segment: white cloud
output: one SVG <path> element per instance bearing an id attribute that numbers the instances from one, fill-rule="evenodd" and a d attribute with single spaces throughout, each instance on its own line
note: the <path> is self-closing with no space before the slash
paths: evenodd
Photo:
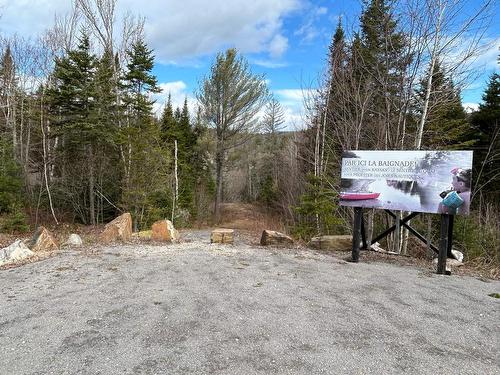
<path id="1" fill-rule="evenodd" d="M 500 37 L 490 40 L 489 42 L 481 52 L 479 56 L 476 61 L 476 66 L 484 66 L 488 69 L 499 69 L 498 57 L 500 54 Z"/>
<path id="2" fill-rule="evenodd" d="M 313 94 L 315 90 L 311 89 L 281 89 L 279 90 L 275 90 L 274 93 L 280 98 L 284 101 L 296 102 L 300 102 L 303 103 L 303 101 L 309 99 L 312 94 Z"/>
<path id="3" fill-rule="evenodd" d="M 271 57 L 276 58 L 281 57 L 288 47 L 288 39 L 280 34 L 278 34 L 274 36 L 269 45 L 269 52 L 271 56 Z"/>
<path id="4" fill-rule="evenodd" d="M 478 73 L 494 69 L 498 69 L 498 64 L 497 59 L 500 52 L 500 37 L 494 38 L 483 37 L 479 42 L 473 37 L 469 37 L 465 36 L 449 42 L 450 46 L 443 52 L 442 64 L 446 71 L 452 71 L 459 81 L 464 75 L 467 81 L 468 76 L 475 75 L 470 73 Z M 470 84 L 472 82 L 465 82 Z"/>
<path id="5" fill-rule="evenodd" d="M 234 46 L 244 53 L 266 52 L 274 57 L 282 55 L 288 46 L 286 38 L 282 36 L 282 18 L 300 6 L 300 0 L 255 0 L 251 1 L 243 0 L 213 0 L 209 2 L 202 0 L 186 0 L 182 1 L 174 0 L 164 1 L 158 0 L 143 2 L 138 2 L 134 0 L 123 1 L 133 12 L 137 11 L 145 15 L 146 21 L 145 29 L 147 37 L 157 56 L 161 62 L 177 61 L 210 54 L 214 52 L 230 46 Z"/>
<path id="6" fill-rule="evenodd" d="M 323 32 L 317 29 L 317 25 L 320 18 L 328 13 L 328 9 L 325 7 L 312 7 L 308 13 L 304 17 L 304 22 L 300 28 L 294 32 L 294 35 L 301 37 L 301 43 L 309 43 L 313 42 L 315 38 Z"/>
<path id="7" fill-rule="evenodd" d="M 68 12 L 71 8 L 71 1 L 65 0 L 0 0 L 0 32 L 8 34 L 12 34 L 16 33 L 24 37 L 34 36 L 53 24 L 55 13 L 62 14 Z"/>
<path id="8" fill-rule="evenodd" d="M 170 94 L 172 106 L 174 110 L 178 107 L 182 108 L 186 97 L 188 101 L 188 106 L 191 116 L 194 116 L 196 112 L 196 98 L 190 93 L 186 90 L 187 86 L 185 82 L 181 81 L 173 81 L 171 82 L 165 82 L 158 85 L 162 89 L 162 93 L 154 94 L 153 97 L 156 101 L 153 107 L 154 112 L 158 117 L 162 115 L 161 114 Z"/>
<path id="9" fill-rule="evenodd" d="M 468 103 L 463 103 L 463 106 L 465 110 L 467 113 L 471 113 L 478 110 L 479 108 L 479 104 L 477 103 L 466 102 Z"/>
<path id="10" fill-rule="evenodd" d="M 280 62 L 269 60 L 256 59 L 252 59 L 251 62 L 252 64 L 263 67 L 272 69 L 285 67 L 289 64 L 285 62 Z"/>
<path id="11" fill-rule="evenodd" d="M 294 130 L 303 128 L 303 125 L 305 116 L 304 103 L 309 100 L 314 93 L 314 90 L 310 89 L 282 89 L 273 91 L 275 96 L 282 106 L 285 114 L 285 124 L 287 130 Z"/>
<path id="12" fill-rule="evenodd" d="M 274 58 L 282 55 L 288 47 L 288 42 L 282 33 L 282 20 L 291 12 L 300 8 L 303 0 L 230 0 L 213 0 L 209 2 L 205 0 L 150 0 L 146 1 L 128 0 L 118 0 L 117 5 L 117 19 L 127 12 L 144 16 L 146 20 L 145 25 L 146 38 L 161 63 L 192 61 L 198 57 L 211 54 L 226 47 L 234 46 L 244 53 L 267 53 Z M 53 24 L 55 13 L 64 14 L 70 10 L 72 1 L 66 0 L 0 0 L 0 9 L 1 17 L 0 31 L 8 35 L 15 33 L 25 36 L 34 36 Z M 119 28 L 117 28 L 115 37 L 119 34 Z"/>

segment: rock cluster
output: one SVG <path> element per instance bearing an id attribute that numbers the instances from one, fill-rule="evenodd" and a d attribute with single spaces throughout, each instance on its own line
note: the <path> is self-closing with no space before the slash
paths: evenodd
<path id="1" fill-rule="evenodd" d="M 36 231 L 31 241 L 26 241 L 26 243 L 18 239 L 8 247 L 0 249 L 0 266 L 2 265 L 9 264 L 21 261 L 32 256 L 36 253 L 54 251 L 59 249 L 59 245 L 53 235 L 44 227 L 40 226 Z M 29 247 L 25 244 L 28 243 Z"/>

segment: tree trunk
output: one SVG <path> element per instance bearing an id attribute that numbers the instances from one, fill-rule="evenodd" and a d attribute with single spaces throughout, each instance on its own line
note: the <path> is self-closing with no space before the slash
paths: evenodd
<path id="1" fill-rule="evenodd" d="M 43 163 L 44 171 L 43 169 L 45 186 L 48 196 L 50 209 L 53 217 L 57 225 L 59 224 L 54 210 L 53 205 L 52 198 L 49 186 L 47 167 L 48 162 L 47 149 L 47 136 L 45 133 L 45 120 L 43 115 L 44 113 L 44 104 L 43 97 L 44 93 L 42 92 L 40 103 L 40 122 L 42 137 Z"/>
<path id="2" fill-rule="evenodd" d="M 220 205 L 222 201 L 222 188 L 223 178 L 222 174 L 224 158 L 224 152 L 219 145 L 216 155 L 216 192 L 214 210 L 215 223 L 219 223 L 221 219 Z"/>
<path id="3" fill-rule="evenodd" d="M 95 200 L 94 187 L 95 189 L 94 173 L 93 150 L 92 145 L 88 145 L 88 155 L 87 159 L 88 163 L 89 183 L 89 203 L 90 219 L 90 223 L 93 227 L 96 223 L 95 216 Z"/>
<path id="4" fill-rule="evenodd" d="M 174 140 L 174 182 L 175 180 L 174 193 L 172 207 L 172 212 L 171 219 L 172 223 L 174 223 L 175 213 L 178 202 L 178 188 L 179 184 L 178 179 L 178 147 L 177 140 Z"/>

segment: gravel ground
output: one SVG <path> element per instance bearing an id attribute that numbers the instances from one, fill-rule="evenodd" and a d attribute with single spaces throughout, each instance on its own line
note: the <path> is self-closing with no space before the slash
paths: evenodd
<path id="1" fill-rule="evenodd" d="M 298 249 L 280 250 L 249 246 L 237 241 L 237 246 L 208 244 L 208 232 L 184 233 L 185 243 L 164 246 L 134 245 L 104 247 L 91 250 L 68 250 L 55 257 L 0 272 L 0 374 L 356 374 L 499 374 L 500 300 L 487 295 L 500 292 L 500 281 L 485 281 L 463 276 L 439 276 L 426 270 L 383 263 L 348 263 L 333 255 Z"/>

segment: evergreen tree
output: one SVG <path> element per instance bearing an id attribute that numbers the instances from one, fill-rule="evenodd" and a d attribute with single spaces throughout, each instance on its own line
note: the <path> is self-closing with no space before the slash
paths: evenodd
<path id="1" fill-rule="evenodd" d="M 161 137 L 164 142 L 169 143 L 173 142 L 176 125 L 176 122 L 173 114 L 173 110 L 171 100 L 171 96 L 169 92 L 167 102 L 165 105 L 160 121 L 161 133 Z"/>
<path id="2" fill-rule="evenodd" d="M 271 207 L 275 205 L 277 200 L 278 194 L 279 164 L 280 154 L 283 144 L 283 140 L 279 134 L 284 128 L 284 112 L 282 106 L 275 98 L 271 98 L 265 109 L 263 119 L 263 129 L 266 136 L 265 140 L 266 156 L 267 162 L 264 162 L 261 168 L 262 170 L 259 174 L 261 180 L 259 198 L 266 206 Z"/>
<path id="3" fill-rule="evenodd" d="M 406 43 L 404 34 L 398 31 L 398 25 L 390 5 L 384 0 L 373 0 L 365 3 L 365 8 L 360 18 L 361 29 L 360 42 L 360 49 L 354 53 L 360 54 L 356 61 L 356 68 L 360 84 L 364 87 L 364 91 L 368 93 L 370 98 L 367 114 L 364 120 L 366 124 L 365 128 L 371 133 L 366 138 L 371 139 L 375 142 L 367 147 L 392 148 L 400 143 L 398 128 L 401 118 L 400 114 L 404 106 L 401 96 L 401 86 L 406 68 L 410 62 L 408 57 L 405 53 Z"/>
<path id="4" fill-rule="evenodd" d="M 307 177 L 306 192 L 301 197 L 299 206 L 295 207 L 295 211 L 299 215 L 297 224 L 294 229 L 296 235 L 304 239 L 309 239 L 312 235 L 328 234 L 332 234 L 336 232 L 338 225 L 342 222 L 339 218 L 335 216 L 336 206 L 336 199 L 335 192 L 329 187 L 325 187 L 323 181 L 310 173 Z"/>
<path id="5" fill-rule="evenodd" d="M 151 72 L 154 65 L 154 56 L 141 38 L 132 45 L 131 49 L 126 52 L 129 60 L 123 79 L 124 92 L 123 97 L 125 112 L 125 125 L 121 130 L 121 136 L 122 162 L 124 166 L 124 181 L 122 203 L 127 210 L 132 212 L 134 229 L 138 230 L 140 226 L 147 225 L 153 220 L 168 217 L 164 211 L 153 214 L 155 203 L 159 200 L 154 197 L 161 193 L 166 193 L 168 169 L 168 156 L 161 141 L 160 127 L 155 123 L 152 112 L 154 101 L 150 98 L 152 93 L 157 93 L 161 91 L 157 84 L 157 79 Z"/>
<path id="6" fill-rule="evenodd" d="M 0 61 L 0 110 L 2 113 L 2 122 L 0 122 L 0 133 L 10 132 L 14 144 L 11 146 L 15 147 L 15 126 L 13 112 L 14 107 L 12 102 L 14 98 L 17 82 L 16 84 L 15 67 L 10 45 L 7 45 Z"/>
<path id="7" fill-rule="evenodd" d="M 121 109 L 117 99 L 119 95 L 119 88 L 115 79 L 115 70 L 118 66 L 111 53 L 105 51 L 102 57 L 98 60 L 95 81 L 96 92 L 95 103 L 95 111 L 93 111 L 92 119 L 99 130 L 101 136 L 96 143 L 95 150 L 95 163 L 96 183 L 98 191 L 100 221 L 104 222 L 116 216 L 116 207 L 109 202 L 119 202 L 121 194 L 121 187 L 115 183 L 122 179 L 121 169 L 115 167 L 119 164 L 118 140 L 119 132 L 119 124 L 121 120 Z"/>
<path id="8" fill-rule="evenodd" d="M 173 144 L 177 141 L 178 152 L 177 153 L 177 159 L 179 179 L 179 207 L 185 211 L 184 213 L 189 212 L 191 216 L 195 215 L 193 203 L 193 192 L 195 187 L 197 164 L 197 158 L 195 158 L 197 138 L 191 125 L 187 99 L 185 98 L 182 110 L 178 107 L 173 115 L 172 111 L 170 94 L 161 119 L 162 138 L 164 142 L 169 145 L 170 149 L 174 152 Z"/>
<path id="9" fill-rule="evenodd" d="M 189 111 L 187 98 L 185 98 L 181 112 L 181 115 L 179 121 L 179 127 L 182 134 L 182 141 L 186 146 L 187 151 L 191 148 L 196 140 L 195 138 L 191 124 L 190 115 Z"/>
<path id="10" fill-rule="evenodd" d="M 61 192 L 67 193 L 66 198 L 77 212 L 84 223 L 96 224 L 95 187 L 95 154 L 96 144 L 101 140 L 106 139 L 105 128 L 95 120 L 97 116 L 96 105 L 97 90 L 95 81 L 98 62 L 97 58 L 90 50 L 90 44 L 88 36 L 83 34 L 76 49 L 68 52 L 67 56 L 56 59 L 54 71 L 52 75 L 52 86 L 47 93 L 49 100 L 53 124 L 54 136 L 59 139 L 58 154 L 58 168 L 61 184 Z"/>
<path id="11" fill-rule="evenodd" d="M 476 180 L 475 187 L 483 191 L 494 193 L 497 200 L 500 189 L 500 169 L 498 166 L 500 162 L 500 74 L 494 73 L 490 78 L 488 85 L 482 97 L 483 102 L 479 106 L 479 110 L 471 115 L 471 119 L 478 141 L 474 148 L 474 171 L 473 176 Z"/>
<path id="12" fill-rule="evenodd" d="M 349 71 L 349 63 L 348 48 L 346 44 L 344 31 L 340 19 L 329 47 L 327 85 L 326 98 L 320 100 L 325 101 L 324 110 L 321 116 L 321 120 L 325 125 L 323 130 L 325 133 L 324 137 L 329 140 L 328 144 L 322 146 L 328 148 L 322 151 L 330 161 L 337 158 L 331 153 L 336 153 L 338 148 L 343 148 L 339 145 L 339 139 L 334 135 L 342 133 L 335 130 L 345 127 L 348 119 L 352 117 L 351 113 L 355 110 L 352 103 L 352 95 L 350 95 L 352 81 Z"/>
<path id="13" fill-rule="evenodd" d="M 250 71 L 249 66 L 245 59 L 237 54 L 236 49 L 229 49 L 224 53 L 218 53 L 209 74 L 203 81 L 197 98 L 207 122 L 215 128 L 216 144 L 215 160 L 216 170 L 216 196 L 214 208 L 215 222 L 220 221 L 221 217 L 220 205 L 223 198 L 223 169 L 228 151 L 233 148 L 246 142 L 257 122 L 257 114 L 265 103 L 268 96 L 268 89 L 262 76 L 255 75 Z"/>
<path id="14" fill-rule="evenodd" d="M 467 149 L 476 142 L 475 138 L 461 102 L 460 93 L 455 87 L 451 79 L 447 77 L 440 64 L 436 63 L 434 68 L 428 114 L 425 131 L 424 146 L 428 149 Z M 423 101 L 427 87 L 426 86 L 428 80 L 425 77 L 422 81 L 420 90 L 417 93 L 417 97 Z"/>
<path id="15" fill-rule="evenodd" d="M 479 134 L 481 143 L 484 144 L 494 136 L 495 132 L 499 130 L 500 110 L 500 74 L 494 73 L 490 78 L 488 85 L 482 97 L 482 101 L 477 112 L 472 117 L 472 121 Z"/>
<path id="16" fill-rule="evenodd" d="M 150 99 L 150 94 L 162 92 L 158 86 L 156 77 L 151 72 L 154 66 L 154 56 L 143 40 L 144 39 L 140 39 L 132 45 L 131 50 L 127 50 L 127 55 L 129 59 L 126 72 L 124 76 L 124 84 L 126 91 L 125 100 L 125 105 L 128 111 L 128 115 L 136 122 L 135 125 L 140 126 L 149 123 L 152 111 L 154 100 Z M 143 123 L 142 119 L 149 119 Z"/>
<path id="17" fill-rule="evenodd" d="M 354 98 L 358 83 L 353 81 L 361 78 L 352 74 L 359 73 L 354 69 L 355 55 L 349 56 L 342 24 L 339 20 L 329 48 L 326 84 L 326 88 L 319 93 L 315 111 L 310 128 L 306 130 L 304 134 L 308 149 L 315 150 L 314 155 L 310 154 L 303 156 L 311 161 L 306 167 L 305 173 L 307 180 L 304 193 L 300 197 L 300 203 L 294 210 L 299 216 L 299 223 L 296 228 L 297 233 L 302 237 L 306 238 L 313 234 L 324 234 L 331 233 L 333 226 L 327 224 L 335 222 L 335 207 L 334 200 L 328 202 L 323 199 L 324 195 L 333 194 L 331 187 L 338 170 L 337 160 L 339 152 L 343 147 L 356 148 L 351 142 L 351 132 L 355 132 L 355 127 L 351 127 L 350 123 L 353 119 L 352 115 L 357 110 Z M 357 34 L 356 48 L 352 48 L 353 53 L 359 53 L 361 49 L 361 40 Z"/>

